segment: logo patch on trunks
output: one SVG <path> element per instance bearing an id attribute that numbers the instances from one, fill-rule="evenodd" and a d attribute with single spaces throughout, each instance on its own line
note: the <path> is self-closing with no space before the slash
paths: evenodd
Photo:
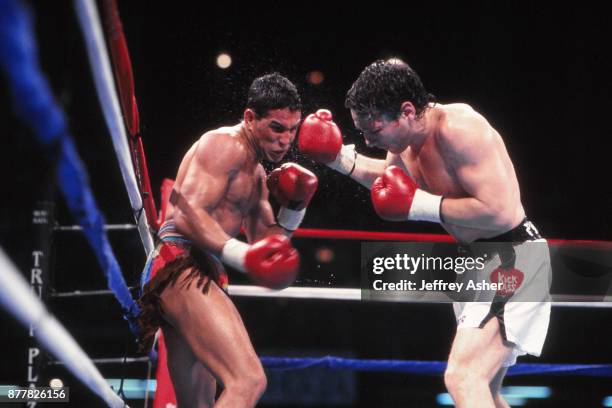
<path id="1" fill-rule="evenodd" d="M 496 283 L 502 285 L 497 291 L 498 294 L 505 297 L 513 295 L 520 287 L 524 279 L 524 273 L 518 269 L 512 268 L 500 268 L 495 269 L 490 276 L 491 283 Z"/>

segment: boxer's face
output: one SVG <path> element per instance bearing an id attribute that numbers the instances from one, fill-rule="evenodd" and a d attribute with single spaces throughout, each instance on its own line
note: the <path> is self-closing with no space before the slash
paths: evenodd
<path id="1" fill-rule="evenodd" d="M 266 160 L 273 162 L 279 162 L 285 155 L 288 151 L 296 135 L 297 129 L 301 120 L 301 111 L 292 111 L 287 108 L 283 109 L 278 109 L 270 110 L 266 116 L 258 118 L 254 117 L 251 123 L 253 133 L 263 153 Z"/>
<path id="2" fill-rule="evenodd" d="M 351 114 L 356 128 L 361 131 L 368 147 L 376 147 L 388 151 L 395 154 L 399 154 L 406 149 L 408 145 L 401 119 L 390 119 L 382 115 L 372 115 L 364 117 L 359 115 L 355 112 L 351 110 Z"/>

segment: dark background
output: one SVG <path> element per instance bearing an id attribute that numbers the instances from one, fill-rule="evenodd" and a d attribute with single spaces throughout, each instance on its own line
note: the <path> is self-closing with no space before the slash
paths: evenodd
<path id="1" fill-rule="evenodd" d="M 585 7 L 563 10 L 500 3 L 490 7 L 409 5 L 367 9 L 302 6 L 298 9 L 255 9 L 256 5 L 204 10 L 123 1 L 120 10 L 133 64 L 142 131 L 154 192 L 164 177 L 173 177 L 184 152 L 205 130 L 239 121 L 249 83 L 258 75 L 277 70 L 294 81 L 301 91 L 305 115 L 323 106 L 331 109 L 347 140 L 364 153 L 383 158 L 383 152 L 366 149 L 351 125 L 349 112 L 343 108 L 344 95 L 363 68 L 375 59 L 397 56 L 410 63 L 440 102 L 466 102 L 482 113 L 501 134 L 515 165 L 526 212 L 545 236 L 552 238 L 610 240 L 612 196 L 609 167 L 611 64 L 607 13 Z M 454 319 L 449 305 L 425 306 L 326 301 L 234 299 L 258 351 L 261 355 L 341 355 L 365 358 L 445 360 L 454 330 Z M 34 2 L 41 62 L 59 102 L 65 110 L 100 208 L 109 223 L 132 222 L 129 204 L 93 86 L 83 44 L 70 2 Z M 4 139 L 0 169 L 5 178 L 0 220 L 0 243 L 23 271 L 29 268 L 32 232 L 29 223 L 32 207 L 41 198 L 54 199 L 59 224 L 72 224 L 52 179 L 52 170 L 30 135 L 11 112 L 11 102 L 3 82 L 0 88 L 0 118 Z M 381 231 L 442 232 L 439 226 L 422 223 L 387 223 L 375 217 L 367 190 L 327 169 L 293 154 L 288 158 L 312 169 L 320 176 L 320 187 L 302 226 Z M 542 359 L 525 361 L 565 363 L 612 363 L 609 341 L 612 323 L 609 310 L 555 308 Z M 118 306 L 112 298 L 50 300 L 49 305 L 93 358 L 136 354 Z M 355 375 L 354 406 L 435 406 L 434 396 L 443 390 L 442 378 L 369 373 Z M 346 287 L 359 285 L 359 242 L 296 240 L 306 266 L 298 284 Z M 82 237 L 73 233 L 54 236 L 53 287 L 58 291 L 105 288 L 104 279 Z M 551 400 L 530 402 L 528 406 L 600 406 L 604 395 L 612 395 L 609 379 L 536 376 L 507 379 L 508 384 L 549 385 L 554 388 Z M 2 348 L 11 351 L 0 367 L 0 383 L 25 383 L 25 330 L 3 315 Z M 145 258 L 136 232 L 121 232 L 110 237 L 129 285 L 135 285 Z M 104 375 L 145 378 L 145 367 L 103 367 Z M 74 404 L 98 405 L 72 378 Z M 234 63 L 227 71 L 215 67 L 215 58 L 221 50 L 230 53 Z M 321 247 L 336 251 L 332 263 L 317 263 L 313 254 Z M 321 70 L 326 77 L 320 86 L 309 85 L 305 77 L 310 70 Z"/>

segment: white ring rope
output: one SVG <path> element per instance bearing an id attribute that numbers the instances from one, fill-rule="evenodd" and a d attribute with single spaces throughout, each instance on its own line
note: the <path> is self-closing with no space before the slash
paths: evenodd
<path id="1" fill-rule="evenodd" d="M 340 301 L 370 301 L 366 298 L 362 297 L 363 291 L 357 288 L 329 288 L 307 287 L 291 287 L 281 290 L 273 290 L 256 286 L 242 285 L 229 285 L 229 294 L 232 296 L 278 298 L 307 299 L 339 300 Z M 452 302 L 449 297 L 441 293 L 432 293 L 427 297 L 424 295 L 420 297 L 409 297 L 401 294 L 396 296 L 380 297 L 373 301 L 431 304 L 448 304 Z M 567 307 L 612 308 L 612 302 L 592 301 L 581 301 L 588 298 L 585 297 L 580 299 L 575 296 L 552 295 L 553 301 L 551 306 L 562 307 Z M 593 301 L 597 297 L 592 297 Z M 569 298 L 574 301 L 568 301 Z"/>
<path id="2" fill-rule="evenodd" d="M 74 0 L 74 4 L 85 40 L 89 59 L 92 70 L 97 92 L 111 137 L 126 188 L 128 193 L 134 216 L 137 222 L 140 235 L 147 255 L 154 249 L 153 240 L 149 229 L 147 220 L 132 164 L 123 120 L 113 78 L 112 71 L 105 44 L 99 17 L 94 0 Z"/>
<path id="3" fill-rule="evenodd" d="M 112 390 L 93 363 L 66 329 L 46 309 L 43 303 L 34 295 L 21 275 L 0 247 L 0 287 L 4 289 L 0 291 L 0 304 L 18 319 L 24 326 L 32 328 L 38 341 L 59 360 L 61 360 L 70 371 L 92 391 L 103 399 L 109 407 L 116 408 L 128 407 L 120 397 Z"/>
<path id="4" fill-rule="evenodd" d="M 309 287 L 292 287 L 281 290 L 274 290 L 252 285 L 230 285 L 228 291 L 231 296 L 242 297 L 284 298 L 299 299 L 313 299 L 343 301 L 372 301 L 389 302 L 435 304 L 447 304 L 451 302 L 448 296 L 441 294 L 431 293 L 427 296 L 418 297 L 414 296 L 410 297 L 401 294 L 385 298 L 378 298 L 374 300 L 364 299 L 362 295 L 362 290 L 357 288 L 331 288 Z M 612 301 L 607 297 L 602 300 L 601 296 L 552 295 L 551 306 L 556 307 L 593 308 L 612 308 Z M 83 291 L 78 290 L 71 292 L 52 293 L 50 297 L 65 298 L 83 297 L 114 294 L 111 290 L 101 290 Z"/>

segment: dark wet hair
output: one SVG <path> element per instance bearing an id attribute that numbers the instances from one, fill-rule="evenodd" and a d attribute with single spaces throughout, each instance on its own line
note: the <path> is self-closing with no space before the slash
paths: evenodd
<path id="1" fill-rule="evenodd" d="M 426 91 L 418 75 L 409 65 L 398 59 L 378 60 L 366 67 L 353 84 L 347 94 L 344 106 L 354 111 L 360 116 L 373 116 L 384 115 L 395 120 L 400 114 L 401 104 L 406 101 L 413 102 L 417 115 L 421 115 L 430 102 L 435 102 L 435 97 Z"/>
<path id="2" fill-rule="evenodd" d="M 256 78 L 252 83 L 249 89 L 246 107 L 252 109 L 258 117 L 265 117 L 270 110 L 287 108 L 292 111 L 297 111 L 302 109 L 300 96 L 294 84 L 287 78 L 275 72 Z"/>

